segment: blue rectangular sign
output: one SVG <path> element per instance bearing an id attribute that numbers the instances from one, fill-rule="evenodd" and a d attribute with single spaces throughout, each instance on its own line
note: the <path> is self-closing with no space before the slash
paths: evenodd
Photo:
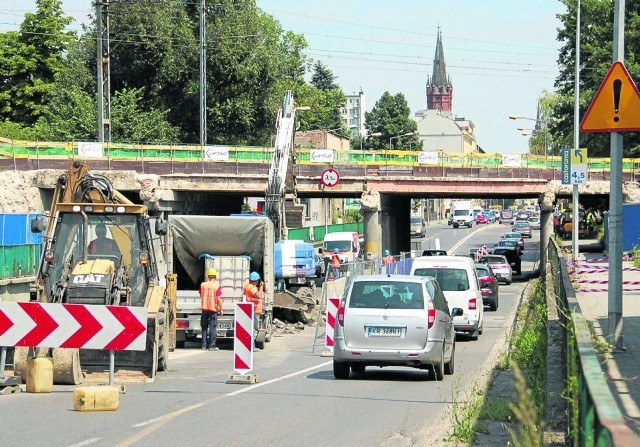
<path id="1" fill-rule="evenodd" d="M 571 149 L 567 148 L 561 148 L 561 185 L 567 185 L 571 184 Z"/>

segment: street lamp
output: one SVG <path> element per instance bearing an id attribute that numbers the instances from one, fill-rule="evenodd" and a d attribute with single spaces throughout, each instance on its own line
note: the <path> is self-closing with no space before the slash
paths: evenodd
<path id="1" fill-rule="evenodd" d="M 392 149 L 392 141 L 393 139 L 397 139 L 405 136 L 409 136 L 417 134 L 417 133 L 415 130 L 414 132 L 410 132 L 400 135 L 394 136 L 389 138 L 389 149 Z"/>
<path id="2" fill-rule="evenodd" d="M 538 132 L 544 133 L 544 144 L 543 142 L 544 150 L 544 154 L 546 158 L 548 152 L 548 148 L 547 127 L 545 119 L 540 119 L 511 114 L 507 118 L 514 120 L 528 120 L 536 122 L 536 126 L 541 125 L 541 129 L 533 129 L 517 128 L 518 131 L 532 130 L 532 135 L 534 135 Z"/>
<path id="3" fill-rule="evenodd" d="M 376 137 L 378 137 L 382 135 L 382 133 L 380 132 L 375 132 L 370 134 L 365 137 L 361 137 L 360 142 L 360 149 L 362 152 L 363 148 L 363 142 L 365 138 Z"/>

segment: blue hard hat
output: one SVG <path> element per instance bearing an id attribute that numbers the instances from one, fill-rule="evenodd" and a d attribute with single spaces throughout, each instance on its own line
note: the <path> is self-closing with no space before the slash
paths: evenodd
<path id="1" fill-rule="evenodd" d="M 260 280 L 260 276 L 259 273 L 255 272 L 251 272 L 249 278 L 250 281 L 258 281 Z"/>
<path id="2" fill-rule="evenodd" d="M 334 248 L 333 252 L 335 253 L 339 253 L 339 249 L 338 248 Z"/>
<path id="3" fill-rule="evenodd" d="M 390 251 L 389 250 L 385 250 L 384 253 L 385 255 L 389 255 L 390 253 Z"/>

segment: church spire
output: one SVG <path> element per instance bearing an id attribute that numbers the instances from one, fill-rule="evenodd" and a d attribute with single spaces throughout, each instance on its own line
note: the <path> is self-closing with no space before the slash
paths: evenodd
<path id="1" fill-rule="evenodd" d="M 446 66 L 444 58 L 444 54 L 442 40 L 442 34 L 439 26 L 438 28 L 436 48 L 433 64 L 433 72 L 432 77 L 428 77 L 426 85 L 427 105 L 427 109 L 434 110 L 446 111 L 450 112 L 452 104 L 452 93 L 453 89 L 452 84 L 446 73 Z"/>

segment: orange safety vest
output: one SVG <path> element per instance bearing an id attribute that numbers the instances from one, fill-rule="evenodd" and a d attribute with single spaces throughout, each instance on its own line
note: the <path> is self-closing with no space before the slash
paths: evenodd
<path id="1" fill-rule="evenodd" d="M 214 312 L 219 313 L 222 311 L 222 301 L 221 297 L 222 291 L 220 285 L 220 283 L 216 280 L 212 281 L 206 281 L 202 283 L 200 288 L 201 306 L 201 310 L 205 310 Z"/>
<path id="2" fill-rule="evenodd" d="M 331 265 L 334 267 L 340 267 L 340 259 L 338 255 L 334 253 L 331 257 Z"/>
<path id="3" fill-rule="evenodd" d="M 254 305 L 254 314 L 262 314 L 263 312 L 262 299 L 257 295 L 259 290 L 257 286 L 250 282 L 245 285 L 244 290 L 245 297 L 247 302 L 252 302 Z"/>
<path id="4" fill-rule="evenodd" d="M 394 263 L 395 261 L 394 257 L 392 255 L 388 255 L 383 258 L 383 262 L 388 265 Z"/>

